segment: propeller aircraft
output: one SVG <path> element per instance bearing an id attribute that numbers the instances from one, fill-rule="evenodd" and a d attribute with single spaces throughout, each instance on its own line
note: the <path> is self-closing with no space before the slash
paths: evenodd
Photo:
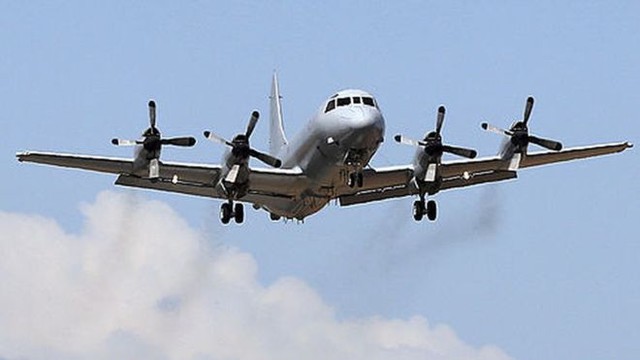
<path id="1" fill-rule="evenodd" d="M 268 153 L 258 151 L 250 145 L 250 140 L 260 117 L 259 111 L 253 111 L 245 132 L 238 134 L 230 141 L 210 131 L 204 131 L 204 138 L 228 147 L 220 164 L 197 164 L 161 161 L 160 154 L 163 145 L 189 147 L 197 143 L 194 137 L 162 138 L 156 126 L 156 105 L 153 100 L 148 103 L 150 125 L 139 140 L 112 139 L 112 144 L 119 146 L 135 146 L 134 159 L 86 155 L 28 151 L 15 154 L 20 162 L 29 162 L 115 174 L 117 185 L 171 192 L 223 200 L 220 210 L 220 221 L 227 225 L 233 218 L 237 224 L 245 220 L 244 204 L 251 204 L 254 209 L 266 211 L 272 220 L 293 219 L 301 221 L 324 208 L 332 200 L 338 200 L 341 206 L 360 204 L 407 196 L 417 196 L 413 205 L 413 217 L 417 222 L 426 217 L 433 222 L 437 216 L 435 200 L 426 198 L 446 190 L 514 179 L 520 169 L 621 152 L 633 146 L 628 142 L 610 143 L 564 149 L 560 142 L 530 134 L 528 126 L 534 102 L 533 96 L 527 99 L 522 120 L 517 121 L 507 130 L 485 123 L 480 124 L 483 129 L 505 136 L 507 140 L 497 156 L 477 158 L 477 150 L 445 144 L 442 135 L 446 107 L 439 106 L 434 130 L 427 133 L 421 141 L 398 135 L 394 136 L 395 142 L 418 147 L 412 164 L 374 168 L 370 166 L 370 161 L 384 140 L 385 121 L 375 97 L 364 90 L 343 90 L 328 98 L 299 135 L 290 142 L 285 136 L 278 80 L 274 73 L 270 99 L 270 148 Z M 445 152 L 465 159 L 443 161 Z M 544 151 L 529 153 L 528 144 L 540 146 Z M 260 161 L 268 167 L 250 166 L 251 157 Z"/>

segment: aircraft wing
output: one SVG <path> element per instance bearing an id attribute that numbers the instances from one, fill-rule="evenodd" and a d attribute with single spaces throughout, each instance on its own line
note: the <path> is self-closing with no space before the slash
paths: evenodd
<path id="1" fill-rule="evenodd" d="M 339 196 L 340 206 L 346 206 L 418 194 L 418 188 L 413 178 L 413 166 L 408 166 L 381 168 L 376 170 L 366 169 L 363 174 L 364 186 L 355 193 Z M 441 190 L 445 190 L 517 178 L 516 172 L 503 170 L 506 162 L 497 157 L 481 159 L 462 161 L 456 161 L 441 164 L 440 171 L 442 178 Z"/>
<path id="2" fill-rule="evenodd" d="M 49 165 L 81 169 L 99 172 L 110 173 L 114 174 L 131 172 L 132 168 L 132 160 L 128 159 L 106 157 L 102 157 L 86 155 L 79 155 L 58 153 L 38 152 L 24 152 L 15 154 L 19 162 L 30 162 Z"/>
<path id="3" fill-rule="evenodd" d="M 79 169 L 104 173 L 119 174 L 131 174 L 133 169 L 133 160 L 121 158 L 71 154 L 42 152 L 25 152 L 16 154 L 19 162 L 30 162 L 48 165 Z M 175 175 L 181 181 L 209 182 L 213 179 L 217 179 L 220 173 L 220 167 L 208 165 L 179 163 L 161 162 L 160 171 L 160 179 L 171 180 Z"/>
<path id="4" fill-rule="evenodd" d="M 198 164 L 167 162 L 161 162 L 159 178 L 153 180 L 132 174 L 133 160 L 129 159 L 86 155 L 40 152 L 25 152 L 16 154 L 19 161 L 28 162 L 114 174 L 119 175 L 116 181 L 117 185 L 216 198 L 224 198 L 215 187 L 218 182 L 221 172 L 221 167 L 217 165 Z M 250 187 L 249 192 L 241 201 L 267 205 L 270 198 L 288 198 L 298 195 L 306 185 L 306 178 L 300 169 L 272 169 L 252 168 L 250 174 Z"/>
<path id="5" fill-rule="evenodd" d="M 627 142 L 621 143 L 603 144 L 581 147 L 571 148 L 556 152 L 552 151 L 548 151 L 528 154 L 524 156 L 520 163 L 520 168 L 525 168 L 544 165 L 561 162 L 575 160 L 585 158 L 610 154 L 621 152 L 628 148 L 631 148 L 633 145 Z"/>
<path id="6" fill-rule="evenodd" d="M 274 202 L 295 197 L 307 186 L 305 177 L 299 169 L 270 169 L 252 168 L 250 174 L 250 187 L 247 194 L 237 201 L 246 202 L 258 205 L 268 205 Z M 189 195 L 223 199 L 227 198 L 217 188 L 218 177 L 212 177 L 205 181 L 195 181 L 181 180 L 175 181 L 171 178 L 162 178 L 155 180 L 122 174 L 116 180 L 115 185 L 178 193 Z M 180 164 L 174 164 L 173 168 L 180 168 Z"/>
<path id="7" fill-rule="evenodd" d="M 413 168 L 410 166 L 382 168 L 377 170 L 367 169 L 364 173 L 364 187 L 353 193 L 339 196 L 340 204 L 344 206 L 364 203 L 418 194 L 418 189 L 413 179 Z M 513 179 L 517 177 L 516 171 L 509 171 L 509 161 L 496 156 L 480 159 L 445 162 L 440 165 L 439 173 L 442 178 L 442 184 L 440 190 L 445 190 Z M 525 168 L 539 166 L 620 152 L 633 146 L 629 142 L 624 142 L 571 148 L 560 151 L 550 151 L 528 154 L 522 158 L 518 168 Z"/>

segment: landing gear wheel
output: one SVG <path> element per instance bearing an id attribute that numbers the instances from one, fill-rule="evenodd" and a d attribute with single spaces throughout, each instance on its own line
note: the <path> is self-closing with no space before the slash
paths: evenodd
<path id="1" fill-rule="evenodd" d="M 431 200 L 427 202 L 426 212 L 427 216 L 430 221 L 435 221 L 437 216 L 437 206 L 435 200 Z"/>
<path id="2" fill-rule="evenodd" d="M 349 176 L 347 183 L 347 185 L 351 188 L 355 187 L 355 186 L 357 182 L 356 174 L 354 173 L 350 173 Z"/>
<path id="3" fill-rule="evenodd" d="M 348 178 L 347 185 L 352 188 L 357 187 L 362 187 L 363 185 L 363 176 L 362 172 L 357 172 L 353 173 L 350 173 Z"/>
<path id="4" fill-rule="evenodd" d="M 424 215 L 425 211 L 424 206 L 424 202 L 420 200 L 416 200 L 413 205 L 413 217 L 415 221 L 421 221 Z"/>
<path id="5" fill-rule="evenodd" d="M 223 224 L 228 224 L 231 218 L 231 204 L 227 203 L 223 203 L 221 206 L 220 213 L 220 219 Z"/>
<path id="6" fill-rule="evenodd" d="M 243 204 L 239 203 L 236 203 L 235 206 L 234 217 L 235 221 L 237 224 L 241 224 L 244 220 L 244 208 Z"/>
<path id="7" fill-rule="evenodd" d="M 277 221 L 280 220 L 281 217 L 279 215 L 272 213 L 269 214 L 271 220 L 273 221 Z"/>

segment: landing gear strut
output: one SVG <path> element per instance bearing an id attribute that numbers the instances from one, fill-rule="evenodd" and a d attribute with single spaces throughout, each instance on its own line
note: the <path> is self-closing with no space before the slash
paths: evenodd
<path id="1" fill-rule="evenodd" d="M 358 187 L 362 187 L 363 185 L 363 174 L 364 173 L 360 172 L 349 173 L 349 179 L 348 177 L 347 185 L 352 188 L 357 186 Z"/>
<path id="2" fill-rule="evenodd" d="M 421 221 L 425 214 L 430 221 L 435 221 L 437 216 L 437 206 L 435 200 L 430 200 L 425 204 L 425 199 L 421 199 L 415 201 L 413 205 L 413 218 L 417 221 Z"/>
<path id="3" fill-rule="evenodd" d="M 241 224 L 244 220 L 244 208 L 243 204 L 239 203 L 234 204 L 232 200 L 228 200 L 230 201 L 222 204 L 220 210 L 220 219 L 223 224 L 228 224 L 233 217 L 236 223 Z"/>

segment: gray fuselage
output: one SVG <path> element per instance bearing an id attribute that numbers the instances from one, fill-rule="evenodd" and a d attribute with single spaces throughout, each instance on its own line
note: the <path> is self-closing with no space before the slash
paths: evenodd
<path id="1" fill-rule="evenodd" d="M 278 200 L 263 207 L 271 213 L 288 218 L 302 219 L 320 210 L 341 191 L 350 191 L 347 182 L 349 174 L 360 172 L 369 162 L 384 139 L 385 125 L 384 119 L 372 95 L 362 90 L 345 90 L 338 93 L 324 103 L 321 108 L 296 138 L 277 155 L 283 161 L 283 169 L 298 169 L 306 175 L 307 182 L 297 190 L 295 198 Z M 340 100 L 342 104 L 330 109 L 329 102 Z M 364 104 L 363 98 L 373 99 L 371 104 Z M 351 100 L 345 105 L 347 98 Z"/>

